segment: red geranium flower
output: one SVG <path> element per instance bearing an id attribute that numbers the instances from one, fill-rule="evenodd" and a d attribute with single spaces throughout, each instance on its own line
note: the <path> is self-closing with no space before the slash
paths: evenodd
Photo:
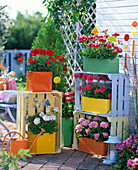
<path id="1" fill-rule="evenodd" d="M 111 35 L 114 36 L 116 37 L 120 35 L 119 33 L 115 33 Z"/>
<path id="2" fill-rule="evenodd" d="M 44 55 L 45 57 L 47 55 L 47 51 L 44 49 L 40 49 L 40 54 Z"/>
<path id="3" fill-rule="evenodd" d="M 46 64 L 49 65 L 51 64 L 49 60 L 45 61 Z"/>
<path id="4" fill-rule="evenodd" d="M 23 57 L 18 57 L 17 61 L 20 63 L 24 62 L 23 61 Z"/>
<path id="5" fill-rule="evenodd" d="M 62 55 L 57 55 L 56 58 L 59 58 L 57 59 L 63 62 L 64 61 L 64 57 Z"/>
<path id="6" fill-rule="evenodd" d="M 30 54 L 33 56 L 35 56 L 39 54 L 40 54 L 40 49 L 34 48 L 33 50 L 32 48 Z"/>
<path id="7" fill-rule="evenodd" d="M 88 81 L 91 82 L 94 80 L 93 76 L 91 75 L 90 74 L 87 78 Z"/>
<path id="8" fill-rule="evenodd" d="M 50 49 L 46 51 L 48 56 L 50 56 L 50 57 L 54 55 L 54 51 L 51 49 Z"/>
<path id="9" fill-rule="evenodd" d="M 78 73 L 75 73 L 74 76 L 75 78 L 82 77 L 82 74 Z"/>
<path id="10" fill-rule="evenodd" d="M 69 97 L 66 97 L 65 100 L 67 102 L 71 101 L 73 99 Z"/>
<path id="11" fill-rule="evenodd" d="M 111 93 L 108 93 L 108 97 L 110 100 L 112 96 Z"/>
<path id="12" fill-rule="evenodd" d="M 67 71 L 67 64 L 65 62 L 63 69 L 63 71 Z"/>
<path id="13" fill-rule="evenodd" d="M 87 91 L 88 90 L 91 90 L 92 86 L 91 82 L 90 84 L 89 82 L 86 86 Z"/>
<path id="14" fill-rule="evenodd" d="M 56 59 L 54 57 L 50 57 L 49 60 L 51 60 L 55 62 L 56 65 Z"/>
<path id="15" fill-rule="evenodd" d="M 83 74 L 82 78 L 86 81 L 88 76 L 87 74 Z"/>

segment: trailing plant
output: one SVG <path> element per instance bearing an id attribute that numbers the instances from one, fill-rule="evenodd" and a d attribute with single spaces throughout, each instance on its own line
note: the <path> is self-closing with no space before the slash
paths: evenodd
<path id="1" fill-rule="evenodd" d="M 74 25 L 79 21 L 84 22 L 86 18 L 89 18 L 89 13 L 92 13 L 92 11 L 89 11 L 90 6 L 93 5 L 94 9 L 95 7 L 92 3 L 96 1 L 94 0 L 72 0 L 43 0 L 43 3 L 46 7 L 48 11 L 47 19 L 53 20 L 55 24 L 56 24 L 58 29 L 60 29 L 60 26 L 65 26 L 65 22 L 63 18 L 64 15 L 65 19 L 67 16 L 65 15 L 69 15 L 70 17 L 70 22 Z M 87 31 L 88 31 L 88 29 L 87 25 L 84 25 L 83 29 L 84 33 Z M 76 31 L 72 28 L 71 32 L 75 32 Z M 92 16 L 93 20 L 95 17 L 96 16 Z"/>
<path id="2" fill-rule="evenodd" d="M 68 118 L 72 119 L 73 118 L 74 104 L 75 100 L 74 102 L 75 96 L 74 98 L 75 93 L 73 92 L 65 92 L 67 93 L 62 93 L 62 117 L 65 118 L 70 119 Z"/>
<path id="3" fill-rule="evenodd" d="M 78 138 L 82 138 L 84 137 L 94 139 L 98 142 L 99 141 L 103 141 L 107 140 L 110 132 L 110 123 L 105 119 L 107 118 L 101 118 L 97 116 L 88 116 L 88 118 L 85 118 L 81 117 L 78 121 L 78 122 L 75 126 L 75 131 L 77 135 Z"/>

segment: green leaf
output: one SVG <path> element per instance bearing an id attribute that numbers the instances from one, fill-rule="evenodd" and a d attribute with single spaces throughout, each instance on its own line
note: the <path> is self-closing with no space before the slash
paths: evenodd
<path id="1" fill-rule="evenodd" d="M 18 152 L 18 154 L 20 154 L 24 152 L 24 149 L 20 149 Z"/>
<path id="2" fill-rule="evenodd" d="M 11 162 L 9 165 L 9 168 L 13 166 L 13 164 Z"/>
<path id="3" fill-rule="evenodd" d="M 25 162 L 27 160 L 25 156 L 22 154 L 21 155 L 22 158 Z"/>

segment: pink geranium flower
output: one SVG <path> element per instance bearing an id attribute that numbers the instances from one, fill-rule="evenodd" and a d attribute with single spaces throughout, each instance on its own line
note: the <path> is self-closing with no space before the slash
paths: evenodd
<path id="1" fill-rule="evenodd" d="M 91 128 L 95 127 L 93 128 L 96 128 L 98 127 L 98 123 L 95 121 L 93 121 L 89 123 L 89 127 Z"/>
<path id="2" fill-rule="evenodd" d="M 81 131 L 82 131 L 83 126 L 80 124 L 79 123 L 76 127 L 76 128 L 78 132 Z"/>
<path id="3" fill-rule="evenodd" d="M 107 138 L 108 137 L 108 133 L 104 132 L 103 133 L 102 132 L 103 136 Z"/>
<path id="4" fill-rule="evenodd" d="M 99 140 L 98 139 L 100 135 L 100 133 L 95 133 L 97 134 L 93 134 L 95 140 Z"/>
<path id="5" fill-rule="evenodd" d="M 85 130 L 85 131 L 88 136 L 90 129 L 90 128 L 89 128 Z"/>
<path id="6" fill-rule="evenodd" d="M 89 124 L 89 120 L 84 120 L 84 122 L 83 120 L 81 124 L 84 126 L 87 126 Z"/>
<path id="7" fill-rule="evenodd" d="M 100 123 L 100 127 L 106 128 L 110 126 L 109 125 L 108 123 L 103 121 L 103 122 Z"/>
<path id="8" fill-rule="evenodd" d="M 98 120 L 100 121 L 103 120 L 99 117 L 96 116 L 92 119 L 96 121 Z"/>
<path id="9" fill-rule="evenodd" d="M 80 118 L 78 122 L 81 124 L 85 119 L 84 118 Z"/>

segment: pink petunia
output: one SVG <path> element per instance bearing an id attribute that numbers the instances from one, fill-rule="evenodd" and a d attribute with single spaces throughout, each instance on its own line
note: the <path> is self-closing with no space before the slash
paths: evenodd
<path id="1" fill-rule="evenodd" d="M 89 128 L 94 128 L 92 127 L 97 128 L 98 127 L 98 123 L 95 121 L 93 121 L 89 123 Z"/>

